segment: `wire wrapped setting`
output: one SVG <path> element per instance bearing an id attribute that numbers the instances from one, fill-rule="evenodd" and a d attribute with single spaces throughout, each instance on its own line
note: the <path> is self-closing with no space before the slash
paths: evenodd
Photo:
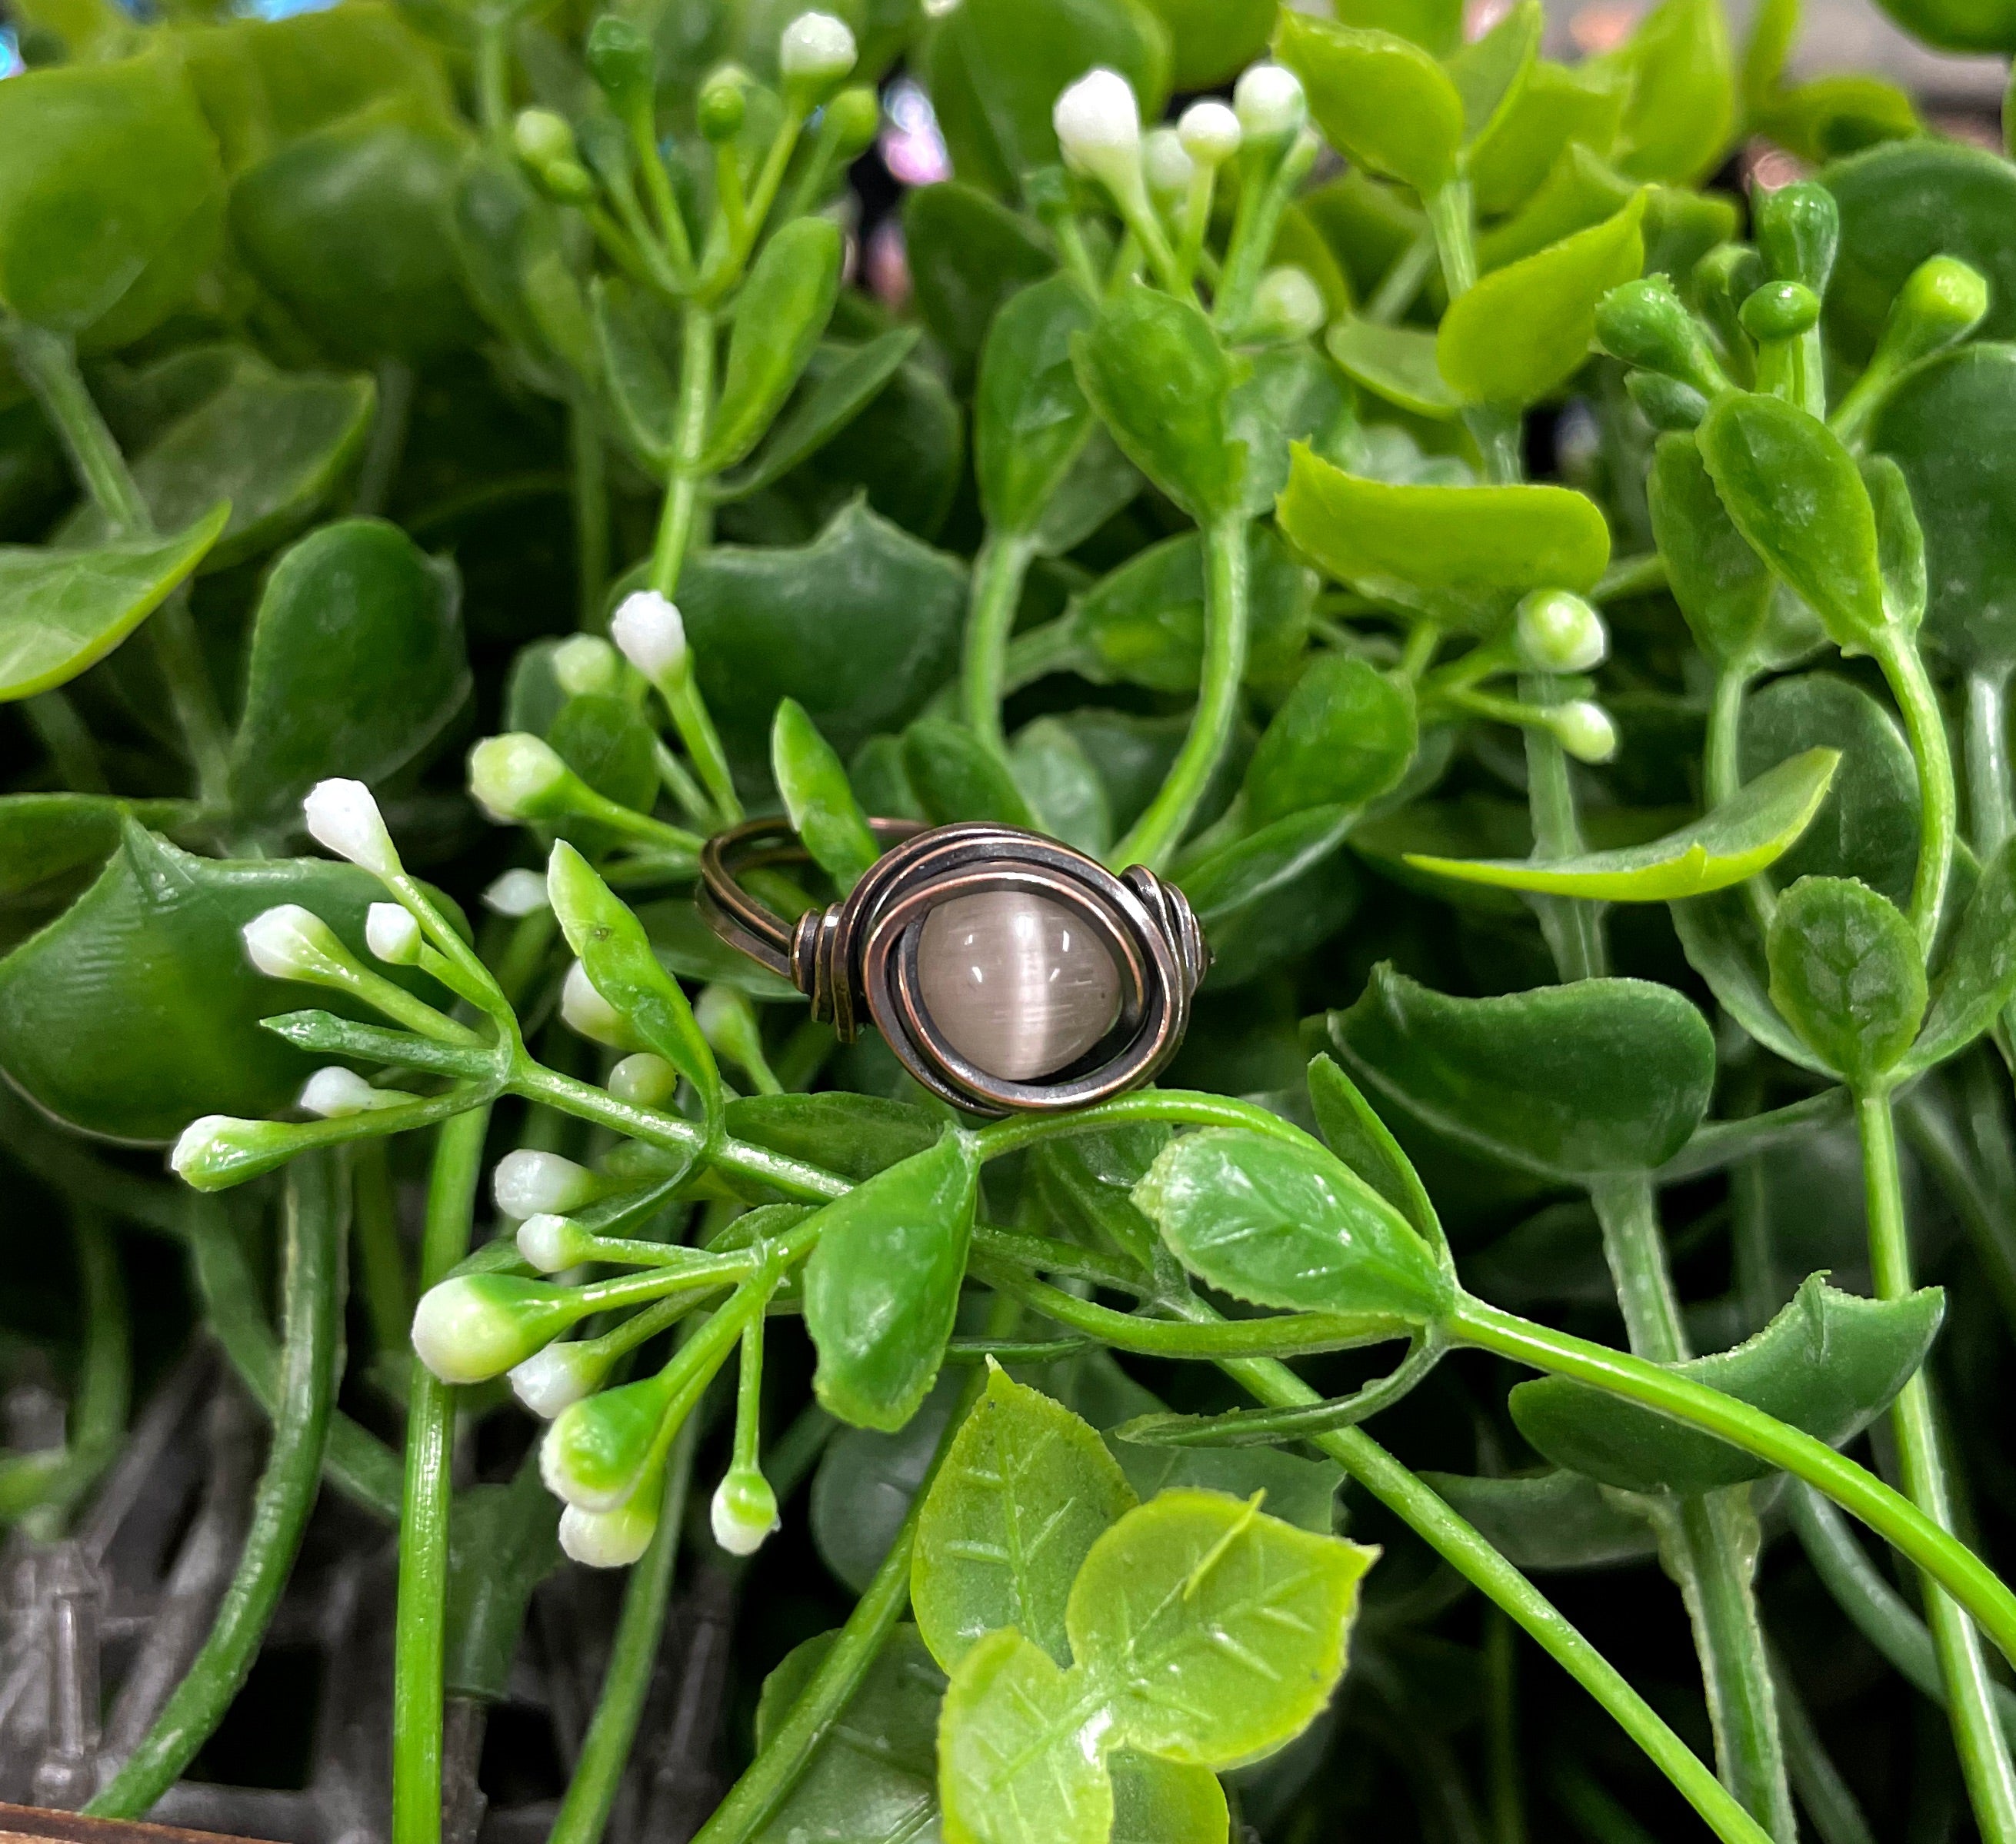
<path id="1" fill-rule="evenodd" d="M 908 1070 L 931 1091 L 964 1111 L 990 1115 L 1078 1109 L 1150 1081 L 1175 1053 L 1188 1026 L 1192 1000 L 1211 959 L 1199 926 L 1183 893 L 1142 865 L 1117 875 L 1093 859 L 1048 836 L 1000 824 L 963 823 L 929 828 L 908 820 L 875 819 L 869 823 L 887 849 L 845 899 L 787 922 L 742 886 L 749 872 L 805 864 L 809 856 L 781 818 L 750 821 L 711 839 L 702 853 L 699 909 L 721 939 L 794 983 L 845 1043 L 871 1022 Z M 1088 927 L 1111 956 L 1121 987 L 1118 1019 L 1103 1038 L 1075 1063 L 1038 1081 L 1013 1081 L 978 1068 L 953 1048 L 923 1004 L 917 953 L 924 922 L 932 911 L 957 898 L 991 892 L 1028 893 L 1058 905 Z"/>

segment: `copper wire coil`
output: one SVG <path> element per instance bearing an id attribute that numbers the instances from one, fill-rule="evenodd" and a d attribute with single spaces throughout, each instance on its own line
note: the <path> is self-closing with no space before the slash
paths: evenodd
<path id="1" fill-rule="evenodd" d="M 810 857 L 781 818 L 751 820 L 711 839 L 702 852 L 699 910 L 722 940 L 794 983 L 844 1043 L 872 1022 L 903 1065 L 929 1090 L 962 1110 L 988 1115 L 1078 1109 L 1150 1081 L 1175 1053 L 1187 1028 L 1193 997 L 1210 963 L 1210 951 L 1183 893 L 1141 865 L 1117 875 L 1086 855 L 1042 835 L 1003 825 L 970 822 L 929 828 L 912 821 L 877 818 L 869 823 L 887 849 L 845 899 L 787 922 L 744 889 L 739 879 L 751 871 L 808 863 Z M 1074 1065 L 1037 1081 L 1013 1081 L 981 1069 L 955 1050 L 922 1002 L 917 954 L 923 922 L 931 911 L 958 897 L 993 891 L 1029 893 L 1061 907 L 1092 931 L 1111 958 L 1122 987 L 1118 1019 L 1099 1044 Z"/>

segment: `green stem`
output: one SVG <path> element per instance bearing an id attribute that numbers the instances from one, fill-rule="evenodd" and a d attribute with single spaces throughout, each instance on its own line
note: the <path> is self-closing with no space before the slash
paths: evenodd
<path id="1" fill-rule="evenodd" d="M 697 1421 L 689 1414 L 681 1427 L 667 1458 L 658 1522 L 644 1555 L 632 1568 L 598 1701 L 569 1785 L 549 1835 L 548 1844 L 598 1844 L 614 1803 L 632 1748 L 660 1646 L 684 1521 L 697 1436 Z"/>
<path id="2" fill-rule="evenodd" d="M 1690 1612 L 1722 1777 L 1733 1794 L 1784 1844 L 1797 1842 L 1772 1679 L 1754 1596 L 1754 1562 L 1759 1541 L 1746 1493 L 1738 1490 L 1686 1497 L 1661 1526 L 1662 1544 Z M 1631 1349 L 1638 1357 L 1669 1364 L 1690 1355 L 1658 1220 L 1654 1191 L 1648 1177 L 1631 1174 L 1596 1181 L 1589 1188 Z"/>
<path id="3" fill-rule="evenodd" d="M 678 582 L 693 535 L 702 484 L 698 471 L 712 408 L 715 325 L 711 311 L 697 304 L 689 304 L 683 311 L 681 368 L 670 475 L 651 562 L 650 586 L 667 598 L 675 600 Z"/>
<path id="4" fill-rule="evenodd" d="M 970 729 L 998 753 L 1006 749 L 1000 709 L 1004 695 L 1007 650 L 1034 546 L 1026 535 L 990 532 L 974 560 L 964 648 L 963 689 L 966 720 Z"/>
<path id="5" fill-rule="evenodd" d="M 1159 793 L 1109 859 L 1120 870 L 1138 863 L 1157 871 L 1165 868 L 1186 832 L 1232 736 L 1246 661 L 1248 622 L 1248 554 L 1247 522 L 1241 512 L 1217 515 L 1205 527 L 1206 598 L 1204 656 L 1198 700 L 1189 733 Z"/>
<path id="6" fill-rule="evenodd" d="M 1694 1808 L 1723 1844 L 1769 1844 L 1768 1835 L 1741 1807 L 1712 1772 L 1612 1666 L 1510 1562 L 1428 1486 L 1360 1429 L 1325 1432 L 1314 1441 L 1510 1617 L 1603 1706 Z M 1316 1392 L 1278 1362 L 1229 1361 L 1222 1367 L 1264 1404 L 1295 1407 L 1319 1400 Z M 1197 1301 L 1191 1316 L 1203 1318 L 1210 1310 Z"/>
<path id="7" fill-rule="evenodd" d="M 479 14 L 477 48 L 477 78 L 478 117 L 488 138 L 500 142 L 508 131 L 509 113 L 509 13 L 486 8 Z"/>
<path id="8" fill-rule="evenodd" d="M 445 1610 L 455 1394 L 416 1357 L 410 1368 L 404 1500 L 401 1515 L 393 1695 L 392 1844 L 440 1844 Z M 432 1287 L 466 1251 L 490 1109 L 484 1105 L 455 1116 L 441 1126 L 431 1175 L 421 1253 L 421 1287 Z"/>
<path id="9" fill-rule="evenodd" d="M 1791 1522 L 1809 1561 L 1831 1598 L 1871 1646 L 1921 1695 L 1943 1709 L 1948 1702 L 1935 1641 L 1926 1626 L 1866 1554 L 1838 1510 L 1824 1496 L 1805 1486 L 1794 1486 L 1787 1497 Z M 2006 1739 L 2016 1744 L 2016 1692 L 1998 1683 L 1991 1688 L 1998 1722 Z"/>
<path id="10" fill-rule="evenodd" d="M 1589 592 L 1589 599 L 1600 605 L 1651 592 L 1665 588 L 1669 579 L 1665 558 L 1656 551 L 1621 559 L 1612 563 Z"/>
<path id="11" fill-rule="evenodd" d="M 1418 295 L 1429 268 L 1437 258 L 1436 240 L 1432 231 L 1425 231 L 1399 253 L 1365 304 L 1362 317 L 1373 322 L 1387 325 L 1399 319 Z"/>
<path id="12" fill-rule="evenodd" d="M 23 700 L 20 710 L 50 757 L 62 786 L 74 792 L 110 793 L 110 786 L 98 743 L 77 714 L 74 703 L 63 690 L 47 691 Z"/>
<path id="13" fill-rule="evenodd" d="M 1424 201 L 1450 302 L 1475 285 L 1478 272 L 1472 195 L 1468 180 L 1459 178 L 1446 183 Z M 1520 416 L 1499 406 L 1481 406 L 1465 411 L 1463 420 L 1478 444 L 1486 480 L 1496 485 L 1517 482 L 1523 471 Z"/>
<path id="14" fill-rule="evenodd" d="M 79 1206 L 74 1213 L 74 1234 L 81 1291 L 85 1334 L 81 1365 L 72 1400 L 64 1445 L 53 1453 L 0 1456 L 0 1476 L 10 1475 L 21 1489 L 19 1495 L 0 1490 L 0 1522 L 19 1518 L 23 1533 L 33 1542 L 51 1542 L 61 1536 L 70 1512 L 115 1458 L 125 1432 L 132 1389 L 130 1317 L 118 1256 L 104 1221 L 95 1209 Z"/>
<path id="15" fill-rule="evenodd" d="M 155 535 L 152 513 L 84 382 L 73 340 L 23 322 L 9 321 L 5 326 L 19 368 L 63 441 L 82 484 L 119 539 L 131 541 Z M 229 741 L 184 590 L 179 587 L 164 600 L 149 623 L 149 634 L 197 782 L 199 796 L 207 807 L 223 807 L 229 794 Z"/>
<path id="16" fill-rule="evenodd" d="M 985 1368 L 975 1366 L 911 1501 L 905 1519 L 866 1588 L 813 1675 L 762 1749 L 694 1839 L 693 1844 L 744 1844 L 762 1829 L 801 1775 L 821 1742 L 842 1715 L 909 1602 L 912 1555 L 919 1523 L 932 1480 L 985 1380 Z"/>
<path id="17" fill-rule="evenodd" d="M 250 1267 L 222 1206 L 216 1198 L 185 1193 L 190 1199 L 185 1228 L 197 1293 L 203 1303 L 205 1319 L 243 1385 L 269 1419 L 277 1422 L 283 1410 L 283 1354 L 261 1307 Z M 398 1523 L 403 1496 L 400 1461 L 381 1440 L 339 1411 L 330 1418 L 323 1465 L 329 1481 L 353 1501 L 387 1524 Z"/>
<path id="18" fill-rule="evenodd" d="M 1541 861 L 1575 856 L 1582 850 L 1582 836 L 1567 753 L 1553 731 L 1535 725 L 1524 731 L 1528 775 L 1528 800 L 1535 839 L 1534 857 Z M 1570 981 L 1598 977 L 1607 971 L 1607 950 L 1602 930 L 1603 905 L 1597 902 L 1564 897 L 1535 897 L 1532 901 L 1562 980 Z M 1551 677 L 1535 675 L 1521 681 L 1521 696 L 1530 704 L 1543 708 L 1559 701 L 1558 681 Z"/>
<path id="19" fill-rule="evenodd" d="M 1983 1562 L 1901 1494 L 1823 1443 L 1749 1405 L 1669 1369 L 1531 1322 L 1467 1295 L 1460 1296 L 1445 1326 L 1453 1338 L 1550 1374 L 1559 1375 L 1638 1404 L 1684 1425 L 1697 1427 L 1819 1488 L 1882 1537 L 1953 1594 L 2007 1655 L 2016 1659 L 2016 1597 Z"/>
<path id="20" fill-rule="evenodd" d="M 1946 1691 L 1955 1745 L 1985 1844 L 2009 1844 L 2016 1839 L 2016 1774 L 1993 1709 L 1989 1671 L 1977 1630 L 1955 1602 L 1928 1581 L 1925 1585 L 1926 1612 Z M 1857 1127 L 1861 1141 L 1873 1275 L 1877 1297 L 1894 1301 L 1910 1293 L 1913 1282 L 1894 1119 L 1887 1095 L 1857 1097 Z M 1892 1424 L 1906 1495 L 1942 1533 L 1953 1529 L 1950 1495 L 1928 1382 L 1921 1369 L 1907 1381 L 1892 1407 Z"/>
<path id="21" fill-rule="evenodd" d="M 1972 843 L 1977 857 L 1984 863 L 2016 832 L 2016 802 L 2012 802 L 2011 771 L 2007 730 L 2008 664 L 1975 668 L 1967 677 L 1965 733 L 1965 760 Z"/>
<path id="22" fill-rule="evenodd" d="M 1964 1128 L 1924 1085 L 1916 1085 L 1895 1100 L 1896 1112 L 1913 1149 L 1957 1213 L 2010 1329 L 2016 1333 L 2016 1170 L 2011 1166 L 1998 1090 L 2007 1090 L 2007 1077 L 1998 1076 L 1986 1056 L 1968 1058 L 1957 1073 L 1956 1103 L 1971 1117 Z"/>
<path id="23" fill-rule="evenodd" d="M 351 1156 L 353 1216 L 359 1282 L 376 1350 L 396 1354 L 405 1350 L 414 1303 L 399 1237 L 386 1141 L 373 1140 L 359 1142 Z"/>
<path id="24" fill-rule="evenodd" d="M 1493 1844 L 1527 1844 L 1524 1780 L 1519 1742 L 1517 1630 L 1502 1609 L 1493 1606 L 1487 1617 L 1484 1654 L 1489 1725 L 1488 1788 Z"/>
<path id="25" fill-rule="evenodd" d="M 108 1786 L 85 1808 L 92 1817 L 141 1817 L 180 1776 L 227 1711 L 248 1674 L 293 1562 L 316 1494 L 336 1383 L 340 1316 L 343 1222 L 336 1163 L 326 1156 L 298 1159 L 288 1169 L 283 1279 L 285 1329 L 273 1443 L 254 1497 L 252 1518 L 239 1565 L 201 1651 L 142 1741 Z"/>
<path id="26" fill-rule="evenodd" d="M 1828 1755 L 1803 1701 L 1781 1662 L 1774 1661 L 1774 1680 L 1783 1721 L 1788 1767 L 1801 1799 L 1823 1844 L 1877 1844 L 1859 1803 Z"/>
<path id="27" fill-rule="evenodd" d="M 1309 171 L 1319 146 L 1313 134 L 1298 135 L 1265 166 L 1242 155 L 1241 186 L 1226 257 L 1214 295 L 1213 318 L 1218 327 L 1236 336 L 1249 315 L 1254 294 L 1277 238 L 1281 219 L 1292 193 Z"/>
<path id="28" fill-rule="evenodd" d="M 351 501 L 353 516 L 380 516 L 387 504 L 405 447 L 416 380 L 412 366 L 401 360 L 387 358 L 376 368 L 376 409 L 369 442 Z"/>
<path id="29" fill-rule="evenodd" d="M 1924 951 L 1928 954 L 1937 933 L 1952 861 L 1957 826 L 1957 793 L 1949 746 L 1938 699 L 1913 639 L 1887 627 L 1875 643 L 1875 652 L 1902 714 L 1918 771 L 1921 804 L 1921 845 L 1908 911 Z"/>

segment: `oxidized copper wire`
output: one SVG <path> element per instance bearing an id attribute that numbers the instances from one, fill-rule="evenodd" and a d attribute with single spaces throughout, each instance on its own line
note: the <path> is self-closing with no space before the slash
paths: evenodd
<path id="1" fill-rule="evenodd" d="M 986 822 L 927 827 L 909 820 L 876 819 L 869 822 L 886 850 L 843 901 L 807 911 L 790 925 L 745 890 L 739 879 L 753 871 L 805 864 L 810 857 L 782 818 L 752 820 L 710 839 L 701 854 L 699 910 L 723 940 L 793 982 L 845 1043 L 871 1022 L 910 1073 L 931 1091 L 963 1110 L 990 1115 L 1081 1108 L 1150 1080 L 1174 1054 L 1187 1029 L 1192 1000 L 1211 959 L 1200 928 L 1183 893 L 1141 865 L 1117 875 L 1089 856 L 1039 833 Z M 1122 984 L 1119 1020 L 1103 1043 L 1071 1068 L 1038 1081 L 1013 1082 L 981 1069 L 957 1053 L 932 1021 L 919 995 L 918 943 L 927 913 L 956 897 L 995 890 L 1022 891 L 1061 905 L 1091 929 L 1111 956 Z"/>

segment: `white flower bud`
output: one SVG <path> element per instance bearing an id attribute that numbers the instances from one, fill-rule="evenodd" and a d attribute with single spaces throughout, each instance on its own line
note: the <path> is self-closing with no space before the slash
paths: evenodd
<path id="1" fill-rule="evenodd" d="M 513 1391 L 524 1407 L 543 1419 L 552 1420 L 573 1403 L 584 1399 L 598 1388 L 608 1367 L 585 1342 L 556 1342 L 515 1366 L 508 1374 Z"/>
<path id="2" fill-rule="evenodd" d="M 1237 154 L 1242 142 L 1243 132 L 1239 116 L 1223 102 L 1206 99 L 1190 105 L 1178 121 L 1177 131 L 1183 148 L 1197 164 L 1214 167 Z"/>
<path id="3" fill-rule="evenodd" d="M 552 652 L 551 662 L 554 678 L 562 689 L 571 696 L 614 693 L 621 686 L 621 663 L 615 648 L 597 634 L 577 634 L 559 643 Z"/>
<path id="4" fill-rule="evenodd" d="M 1283 265 L 1265 271 L 1255 289 L 1251 315 L 1251 330 L 1262 337 L 1284 341 L 1305 339 L 1321 329 L 1327 316 L 1327 304 L 1318 286 L 1304 269 L 1293 265 Z"/>
<path id="5" fill-rule="evenodd" d="M 643 1555 L 656 1530 L 657 1519 L 655 1500 L 648 1505 L 639 1505 L 640 1494 L 611 1512 L 591 1512 L 571 1504 L 562 1509 L 557 1534 L 562 1551 L 572 1560 L 592 1568 L 614 1568 L 632 1565 Z"/>
<path id="6" fill-rule="evenodd" d="M 544 1213 L 565 1213 L 594 1200 L 600 1188 L 593 1172 L 556 1153 L 521 1148 L 503 1156 L 493 1172 L 492 1193 L 498 1210 L 506 1217 L 520 1220 Z"/>
<path id="7" fill-rule="evenodd" d="M 665 1059 L 649 1051 L 626 1056 L 612 1068 L 607 1084 L 607 1091 L 617 1099 L 635 1105 L 659 1109 L 671 1101 L 678 1089 L 679 1073 Z"/>
<path id="8" fill-rule="evenodd" d="M 1592 764 L 1606 762 L 1615 755 L 1618 744 L 1615 726 L 1607 711 L 1591 700 L 1579 699 L 1552 708 L 1547 721 L 1564 749 L 1578 760 Z"/>
<path id="9" fill-rule="evenodd" d="M 546 880 L 542 873 L 520 867 L 506 871 L 493 880 L 483 893 L 483 902 L 495 913 L 513 918 L 524 918 L 549 907 Z"/>
<path id="10" fill-rule="evenodd" d="M 402 866 L 373 796 L 363 782 L 352 779 L 332 778 L 319 782 L 303 800 L 303 810 L 308 832 L 324 848 L 382 878 L 401 875 Z"/>
<path id="11" fill-rule="evenodd" d="M 578 1034 L 610 1048 L 629 1051 L 636 1047 L 636 1034 L 622 1015 L 592 984 L 582 964 L 577 960 L 570 968 L 563 983 L 560 1008 L 563 1020 Z"/>
<path id="12" fill-rule="evenodd" d="M 611 637 L 629 662 L 656 685 L 663 685 L 678 678 L 686 670 L 688 645 L 682 615 L 675 605 L 656 591 L 642 591 L 627 595 L 611 620 Z"/>
<path id="13" fill-rule="evenodd" d="M 520 1255 L 538 1271 L 549 1274 L 560 1272 L 582 1260 L 579 1247 L 581 1237 L 572 1220 L 563 1215 L 544 1211 L 526 1218 L 518 1227 L 515 1243 Z"/>
<path id="14" fill-rule="evenodd" d="M 1143 167 L 1151 196 L 1167 210 L 1186 196 L 1197 165 L 1186 150 L 1175 129 L 1164 125 L 1151 130 L 1143 140 Z"/>
<path id="15" fill-rule="evenodd" d="M 799 15 L 784 28 L 779 41 L 779 70 L 785 81 L 824 89 L 837 84 L 852 70 L 858 56 L 854 34 L 845 23 L 831 14 L 814 11 Z"/>
<path id="16" fill-rule="evenodd" d="M 1270 61 L 1253 64 L 1240 77 L 1234 90 L 1233 108 L 1244 135 L 1259 139 L 1286 136 L 1300 129 L 1306 116 L 1306 105 L 1301 84 L 1291 70 Z"/>
<path id="17" fill-rule="evenodd" d="M 1140 126 L 1137 99 L 1124 76 L 1110 68 L 1097 67 L 1085 74 L 1060 93 L 1053 109 L 1053 123 L 1065 166 L 1101 182 L 1122 196 L 1139 182 Z"/>
<path id="18" fill-rule="evenodd" d="M 560 756 L 545 741 L 526 733 L 509 733 L 483 739 L 473 748 L 468 761 L 470 794 L 491 818 L 502 823 L 536 817 L 540 806 L 560 789 L 571 773 Z"/>
<path id="19" fill-rule="evenodd" d="M 229 1161 L 236 1152 L 235 1142 L 250 1123 L 237 1117 L 212 1113 L 194 1120 L 181 1133 L 170 1156 L 169 1164 L 177 1175 L 192 1183 L 197 1183 L 209 1169 Z"/>
<path id="20" fill-rule="evenodd" d="M 374 957 L 388 964 L 409 965 L 418 963 L 423 941 L 419 922 L 401 905 L 387 903 L 373 903 L 367 911 L 365 939 Z"/>
<path id="21" fill-rule="evenodd" d="M 1603 660 L 1607 651 L 1607 628 L 1599 613 L 1581 597 L 1563 589 L 1535 591 L 1522 599 L 1517 613 L 1516 633 L 1519 651 L 1528 664 L 1538 671 L 1553 674 L 1588 672 Z"/>
<path id="22" fill-rule="evenodd" d="M 397 1107 L 414 1098 L 404 1091 L 378 1089 L 358 1073 L 341 1066 L 328 1066 L 315 1072 L 301 1089 L 297 1104 L 303 1111 L 325 1119 L 342 1118 L 388 1107 Z"/>
<path id="23" fill-rule="evenodd" d="M 573 129 L 565 118 L 552 110 L 530 107 L 518 113 L 513 124 L 513 145 L 520 158 L 535 168 L 542 168 L 556 161 L 571 160 L 576 156 L 576 143 Z"/>
<path id="24" fill-rule="evenodd" d="M 556 1329 L 542 1319 L 529 1316 L 495 1287 L 496 1275 L 473 1274 L 450 1277 L 423 1293 L 416 1309 L 410 1333 L 413 1351 L 431 1372 L 445 1382 L 460 1385 L 485 1381 L 517 1366 L 551 1339 Z"/>
<path id="25" fill-rule="evenodd" d="M 250 960 L 258 971 L 269 977 L 286 980 L 340 977 L 352 965 L 351 957 L 331 927 L 321 918 L 299 904 L 286 904 L 266 910 L 244 925 L 240 933 Z"/>
<path id="26" fill-rule="evenodd" d="M 751 1555 L 779 1526 L 781 1521 L 774 1491 L 761 1472 L 753 1467 L 734 1467 L 723 1477 L 712 1498 L 710 1516 L 716 1542 L 724 1551 L 737 1556 Z"/>

